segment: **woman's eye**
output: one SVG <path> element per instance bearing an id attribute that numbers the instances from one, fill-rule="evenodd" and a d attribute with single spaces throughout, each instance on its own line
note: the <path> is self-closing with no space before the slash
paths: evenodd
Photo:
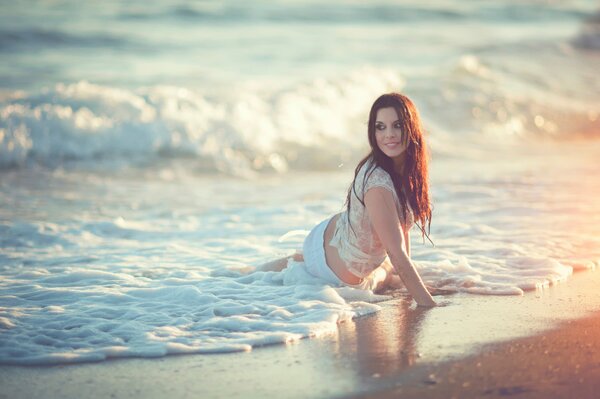
<path id="1" fill-rule="evenodd" d="M 376 129 L 380 130 L 384 130 L 385 128 L 385 126 L 381 124 L 377 125 L 376 124 Z"/>
<path id="2" fill-rule="evenodd" d="M 394 125 L 394 128 L 397 129 L 401 129 L 402 127 L 400 123 L 398 123 Z"/>

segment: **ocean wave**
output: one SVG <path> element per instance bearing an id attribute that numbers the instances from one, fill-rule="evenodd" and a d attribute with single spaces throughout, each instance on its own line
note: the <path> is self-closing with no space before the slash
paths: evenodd
<path id="1" fill-rule="evenodd" d="M 586 61 L 588 56 L 565 42 L 530 41 L 521 43 L 493 44 L 483 48 L 475 48 L 447 65 L 446 73 L 419 88 L 420 107 L 425 117 L 425 123 L 432 131 L 433 150 L 452 153 L 469 153 L 480 148 L 493 147 L 503 143 L 521 144 L 530 140 L 596 139 L 600 137 L 600 105 L 596 94 L 600 88 L 594 65 Z M 458 134 L 462 139 L 458 148 L 454 144 Z M 527 57 L 534 52 L 536 57 Z"/>
<path id="2" fill-rule="evenodd" d="M 27 49 L 47 47 L 75 47 L 98 48 L 104 47 L 114 49 L 140 47 L 142 43 L 134 43 L 127 39 L 104 33 L 99 33 L 87 35 L 79 34 L 74 34 L 59 30 L 52 29 L 32 28 L 30 29 L 21 29 L 9 30 L 5 29 L 0 31 L 0 51 L 13 51 L 16 49 Z"/>
<path id="3" fill-rule="evenodd" d="M 254 171 L 284 172 L 290 169 L 334 169 L 345 163 L 353 162 L 368 151 L 365 135 L 369 106 L 380 93 L 403 90 L 403 77 L 395 69 L 363 68 L 335 78 L 313 80 L 282 88 L 272 89 L 240 88 L 235 95 L 208 96 L 199 91 L 170 86 L 156 86 L 131 90 L 99 85 L 83 81 L 10 98 L 0 104 L 0 168 L 22 167 L 33 164 L 54 167 L 75 161 L 96 165 L 129 165 L 145 167 L 158 160 L 183 158 L 193 160 L 196 170 L 239 175 Z M 465 139 L 460 145 L 460 154 L 483 146 L 494 147 L 499 142 L 535 137 L 559 139 L 575 135 L 598 137 L 600 117 L 594 110 L 594 99 L 585 97 L 583 88 L 578 99 L 556 88 L 554 79 L 533 78 L 529 65 L 507 72 L 506 65 L 493 64 L 494 60 L 473 54 L 464 56 L 438 80 L 428 80 L 422 87 L 414 87 L 409 94 L 422 110 L 432 149 L 436 154 L 453 153 L 457 145 L 456 134 Z M 589 85 L 587 75 L 583 74 L 580 82 L 573 80 L 578 86 Z"/>
<path id="4" fill-rule="evenodd" d="M 208 5 L 182 5 L 151 11 L 146 10 L 126 11 L 119 15 L 120 19 L 147 20 L 157 20 L 166 18 L 195 21 L 243 23 L 250 22 L 321 22 L 325 23 L 366 22 L 390 23 L 388 22 L 415 20 L 420 18 L 439 19 L 455 19 L 467 16 L 464 12 L 450 8 L 417 7 L 383 4 L 373 4 L 367 7 L 363 5 L 346 5 L 342 8 L 335 4 L 321 4 L 318 8 L 312 5 L 292 4 L 287 4 L 283 7 L 272 6 L 259 8 L 241 3 L 234 4 Z"/>
<path id="5" fill-rule="evenodd" d="M 332 147 L 342 158 L 364 146 L 365 140 L 353 138 L 362 133 L 369 105 L 379 93 L 402 88 L 402 79 L 396 72 L 360 70 L 338 79 L 330 80 L 319 79 L 263 95 L 251 90 L 245 91 L 233 100 L 211 100 L 198 92 L 178 87 L 159 86 L 132 91 L 93 84 L 85 81 L 68 85 L 59 84 L 55 88 L 9 100 L 0 106 L 0 165 L 4 167 L 20 166 L 30 162 L 52 166 L 71 160 L 92 160 L 123 158 L 133 161 L 144 161 L 151 157 L 193 157 L 199 159 L 206 169 L 231 173 L 235 170 L 286 170 L 289 164 L 313 168 L 338 166 L 340 157 L 330 157 Z"/>
<path id="6" fill-rule="evenodd" d="M 427 20 L 454 21 L 471 19 L 492 21 L 543 21 L 570 18 L 581 19 L 587 16 L 587 10 L 570 4 L 563 5 L 557 4 L 540 6 L 538 2 L 510 4 L 489 2 L 485 6 L 475 7 L 451 3 L 430 5 L 410 4 L 390 4 L 386 2 L 372 2 L 367 5 L 360 3 L 345 3 L 333 2 L 316 6 L 310 2 L 294 4 L 286 3 L 285 7 L 274 4 L 260 7 L 238 2 L 225 2 L 216 4 L 177 5 L 146 10 L 125 10 L 116 17 L 127 20 L 152 20 L 173 19 L 179 21 L 245 23 L 249 22 L 316 23 L 334 24 L 339 23 L 391 23 Z"/>

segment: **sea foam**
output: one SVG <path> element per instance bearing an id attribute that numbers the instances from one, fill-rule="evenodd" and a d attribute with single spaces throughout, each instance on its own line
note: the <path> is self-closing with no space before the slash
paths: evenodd
<path id="1" fill-rule="evenodd" d="M 0 326 L 2 330 L 2 343 L 0 347 L 0 361 L 5 364 L 51 364 L 96 361 L 108 358 L 137 356 L 150 357 L 179 353 L 206 353 L 244 351 L 263 345 L 290 342 L 307 337 L 335 333 L 338 323 L 379 310 L 375 302 L 390 298 L 352 289 L 348 303 L 343 296 L 348 290 L 328 287 L 302 270 L 304 264 L 296 263 L 283 273 L 259 272 L 236 278 L 188 278 L 175 285 L 170 280 L 161 281 L 115 273 L 74 268 L 43 278 L 21 274 L 4 281 L 0 312 Z M 19 300 L 10 300 L 8 292 L 18 293 Z"/>

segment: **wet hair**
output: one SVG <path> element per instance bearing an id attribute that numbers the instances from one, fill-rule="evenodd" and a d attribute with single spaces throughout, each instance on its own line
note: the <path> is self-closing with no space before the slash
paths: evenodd
<path id="1" fill-rule="evenodd" d="M 363 194 L 367 179 L 372 174 L 376 167 L 381 167 L 389 174 L 393 182 L 396 193 L 401 205 L 401 219 L 406 221 L 408 213 L 407 202 L 412 209 L 415 221 L 422 233 L 423 241 L 425 236 L 433 243 L 429 237 L 432 214 L 432 207 L 429 194 L 428 171 L 428 157 L 427 150 L 424 140 L 424 134 L 419 115 L 413 102 L 407 97 L 398 93 L 387 93 L 376 99 L 370 110 L 368 124 L 368 138 L 371 149 L 370 153 L 361 160 L 355 170 L 355 176 L 349 188 L 346 200 L 347 215 L 349 219 L 351 201 L 353 192 L 364 207 L 364 201 L 356 193 L 356 179 L 360 170 L 367 162 L 371 160 L 363 180 Z M 393 107 L 398 115 L 401 126 L 403 144 L 408 143 L 405 153 L 405 162 L 402 175 L 395 171 L 393 160 L 384 153 L 377 144 L 376 135 L 376 120 L 378 109 Z M 426 234 L 424 225 L 428 225 Z"/>

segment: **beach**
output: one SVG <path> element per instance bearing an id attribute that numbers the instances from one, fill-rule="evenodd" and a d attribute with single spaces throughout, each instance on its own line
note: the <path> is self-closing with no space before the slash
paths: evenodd
<path id="1" fill-rule="evenodd" d="M 83 396 L 91 398 L 161 398 L 165 397 L 240 398 L 353 398 L 357 397 L 460 398 L 496 397 L 541 398 L 594 398 L 600 375 L 600 297 L 597 287 L 600 282 L 600 272 L 581 272 L 568 281 L 540 292 L 526 294 L 522 297 L 476 297 L 460 309 L 455 305 L 428 310 L 418 309 L 403 299 L 391 301 L 378 313 L 342 323 L 336 333 L 314 339 L 305 339 L 285 345 L 264 346 L 247 353 L 173 356 L 151 359 L 120 359 L 88 364 L 39 367 L 0 366 L 1 398 L 78 398 Z M 503 321 L 514 318 L 513 311 L 522 311 L 523 327 L 507 331 Z M 469 334 L 452 338 L 459 331 L 476 331 L 476 338 Z"/>
<path id="2" fill-rule="evenodd" d="M 175 3 L 171 1 L 53 2 L 31 0 L 2 5 L 0 43 L 0 157 L 0 397 L 184 397 L 221 398 L 488 397 L 591 397 L 597 385 L 600 264 L 600 162 L 600 10 L 593 0 L 551 2 L 499 0 L 465 2 L 461 0 L 359 2 L 336 0 L 317 5 L 313 0 Z M 260 269 L 262 264 L 298 252 L 312 227 L 342 211 L 358 162 L 368 154 L 367 122 L 374 99 L 388 92 L 401 92 L 413 100 L 423 124 L 432 215 L 428 241 L 416 225 L 409 233 L 411 262 L 441 307 L 419 309 L 401 286 L 380 293 L 333 286 L 311 275 L 302 261 L 291 261 L 282 273 Z"/>

